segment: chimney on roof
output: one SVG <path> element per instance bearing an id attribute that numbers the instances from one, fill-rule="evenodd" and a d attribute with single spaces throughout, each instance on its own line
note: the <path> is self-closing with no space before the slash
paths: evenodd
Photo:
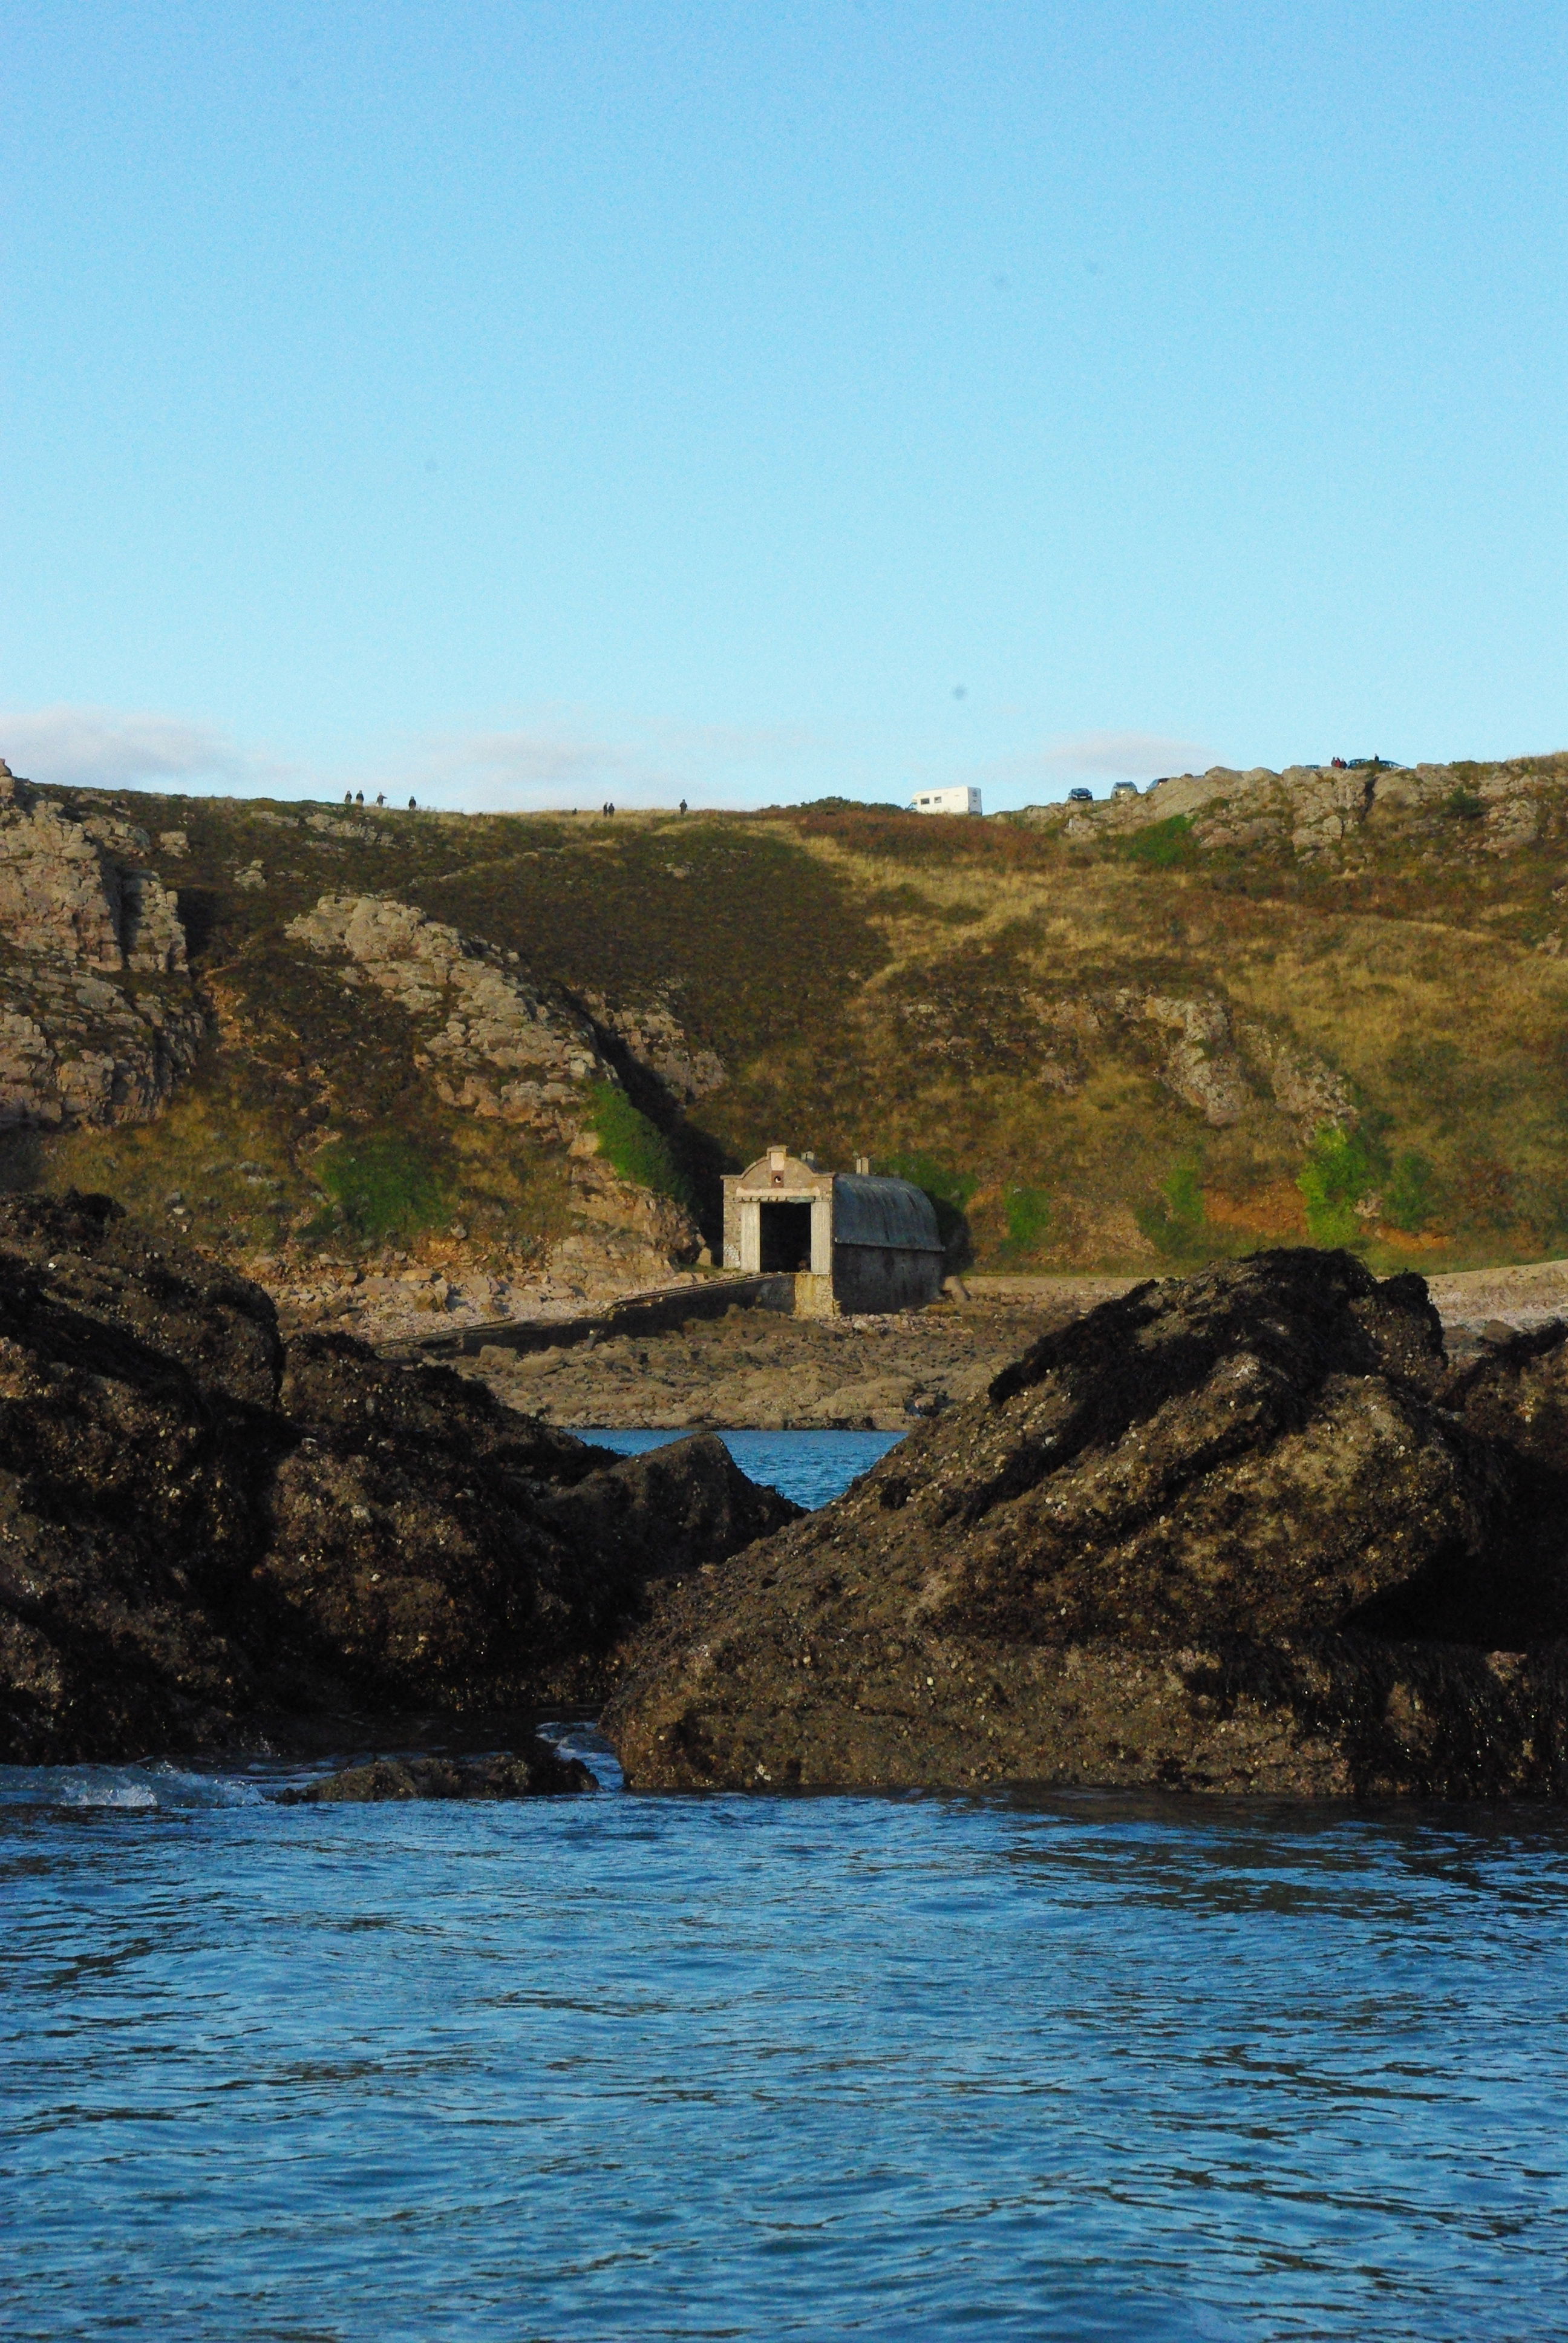
<path id="1" fill-rule="evenodd" d="M 854 1160 L 854 1171 L 857 1176 L 869 1176 L 871 1169 L 869 1157 L 862 1155 L 857 1155 Z"/>

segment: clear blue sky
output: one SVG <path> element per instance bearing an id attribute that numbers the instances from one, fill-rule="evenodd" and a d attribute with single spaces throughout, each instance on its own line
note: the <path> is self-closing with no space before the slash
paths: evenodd
<path id="1" fill-rule="evenodd" d="M 914 785 L 971 779 L 1000 807 L 1200 763 L 1503 755 L 1564 746 L 1568 12 L 1557 4 L 972 5 L 902 0 L 648 5 L 12 0 L 0 31 L 5 108 L 3 450 L 5 532 L 0 752 L 34 776 L 307 794 L 355 783 L 466 806 L 906 796 Z"/>

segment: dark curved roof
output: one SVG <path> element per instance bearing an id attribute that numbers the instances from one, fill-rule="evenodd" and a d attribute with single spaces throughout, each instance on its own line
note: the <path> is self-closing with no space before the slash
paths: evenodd
<path id="1" fill-rule="evenodd" d="M 940 1252 L 942 1249 L 934 1210 L 929 1197 L 914 1184 L 893 1177 L 840 1174 L 834 1178 L 834 1242 L 854 1245 Z"/>

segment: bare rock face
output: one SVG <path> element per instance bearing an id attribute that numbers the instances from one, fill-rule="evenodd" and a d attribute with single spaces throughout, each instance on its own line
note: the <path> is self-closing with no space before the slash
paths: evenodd
<path id="1" fill-rule="evenodd" d="M 363 897 L 324 897 L 313 910 L 290 922 L 286 933 L 316 951 L 339 956 L 346 983 L 369 982 L 405 1009 L 419 1028 L 422 1061 L 433 1071 L 439 1093 L 447 1102 L 537 1129 L 566 1141 L 576 1136 L 589 1105 L 588 1085 L 616 1079 L 598 1049 L 591 1022 L 558 988 L 533 982 L 512 954 L 472 939 L 402 902 Z"/>
<path id="2" fill-rule="evenodd" d="M 1061 815 L 1054 807 L 1035 815 L 1078 840 L 1127 835 L 1180 814 L 1187 819 L 1198 845 L 1207 850 L 1260 846 L 1284 848 L 1307 865 L 1353 860 L 1367 840 L 1412 814 L 1451 802 L 1457 786 L 1469 789 L 1471 768 L 1425 764 L 1390 768 L 1366 761 L 1347 767 L 1295 766 L 1282 770 L 1212 768 L 1203 773 L 1169 777 L 1142 791 Z M 1481 771 L 1473 779 L 1477 820 L 1474 850 L 1505 858 L 1553 833 L 1561 823 L 1559 775 L 1533 769 L 1528 759 Z"/>
<path id="3" fill-rule="evenodd" d="M 1355 1106 L 1344 1079 L 1297 1042 L 1254 1019 L 1238 1019 L 1221 996 L 1178 997 L 1122 991 L 1114 997 L 1114 1010 L 1124 1019 L 1152 1026 L 1161 1036 L 1158 1076 L 1173 1093 L 1217 1129 L 1238 1121 L 1260 1098 L 1266 1098 L 1296 1123 L 1305 1140 L 1328 1124 L 1339 1127 L 1354 1121 Z"/>
<path id="4" fill-rule="evenodd" d="M 603 1689 L 613 1645 L 640 1612 L 648 1584 L 768 1534 L 795 1510 L 747 1481 L 712 1434 L 673 1444 L 658 1457 L 621 1459 L 501 1408 L 482 1387 L 443 1370 L 387 1365 L 345 1334 L 303 1334 L 286 1347 L 279 1403 L 300 1437 L 278 1461 L 268 1490 L 273 1534 L 253 1574 L 302 1650 L 323 1649 L 351 1676 L 360 1696 L 383 1708 L 514 1708 L 548 1701 L 592 1702 Z M 650 1477 L 660 1492 L 657 1506 L 646 1502 Z"/>
<path id="5" fill-rule="evenodd" d="M 251 1735 L 286 1744 L 293 1721 L 337 1713 L 453 1715 L 598 1698 L 613 1676 L 616 1647 L 661 1577 L 697 1571 L 794 1516 L 787 1502 L 749 1483 L 712 1437 L 685 1442 L 654 1458 L 621 1460 L 515 1413 L 445 1369 L 388 1366 L 345 1336 L 307 1335 L 286 1346 L 263 1291 L 196 1254 L 138 1238 L 105 1197 L 0 1203 L 0 1759 L 30 1761 L 217 1746 Z"/>
<path id="6" fill-rule="evenodd" d="M 1149 995 L 1142 1004 L 1142 1016 L 1169 1035 L 1161 1066 L 1164 1080 L 1177 1096 L 1198 1111 L 1215 1128 L 1239 1121 L 1252 1096 L 1234 1049 L 1228 1008 L 1214 996 L 1198 1000 Z"/>
<path id="7" fill-rule="evenodd" d="M 27 955 L 57 955 L 95 970 L 156 974 L 182 972 L 186 965 L 186 940 L 173 902 L 156 873 L 139 865 L 150 844 L 146 833 L 111 817 L 79 818 L 33 791 L 0 761 L 0 926 L 14 950 Z"/>
<path id="8" fill-rule="evenodd" d="M 57 961 L 15 961 L 0 969 L 0 1127 L 64 1128 L 78 1122 L 102 1126 L 154 1120 L 196 1061 L 203 1032 L 202 1014 L 186 990 L 172 994 L 145 988 L 130 993 L 108 980 Z"/>
<path id="9" fill-rule="evenodd" d="M 154 872 L 139 866 L 149 844 L 146 834 L 111 817 L 79 819 L 17 779 L 0 761 L 0 1125 L 57 1128 L 77 1121 L 99 1125 L 148 1120 L 158 1112 L 196 1056 L 203 1023 L 186 980 L 186 944 L 175 900 Z"/>
<path id="10" fill-rule="evenodd" d="M 671 1095 L 689 1106 L 721 1089 L 729 1077 L 723 1061 L 713 1050 L 694 1043 L 680 1022 L 669 1000 L 659 996 L 629 1004 L 614 1004 L 600 995 L 589 993 L 585 1000 L 598 1024 L 622 1041 L 632 1057 L 657 1075 Z"/>
<path id="11" fill-rule="evenodd" d="M 591 1290 L 658 1281 L 676 1263 L 695 1261 L 703 1239 L 685 1206 L 618 1179 L 597 1156 L 598 1141 L 588 1126 L 596 1085 L 618 1086 L 618 1077 L 601 1051 L 593 1020 L 563 989 L 530 979 L 515 954 L 478 941 L 402 902 L 366 897 L 326 897 L 289 924 L 286 933 L 310 950 L 337 959 L 344 983 L 373 985 L 406 1010 L 419 1033 L 417 1058 L 444 1102 L 528 1128 L 570 1149 L 573 1212 L 586 1224 L 552 1254 L 551 1270 Z"/>
<path id="12" fill-rule="evenodd" d="M 1005 1777 L 1307 1793 L 1568 1794 L 1568 1384 L 1557 1349 L 1489 1365 L 1461 1387 L 1448 1377 L 1438 1320 L 1418 1277 L 1377 1282 L 1348 1254 L 1272 1253 L 1131 1293 L 1041 1341 L 989 1387 L 907 1442 L 841 1501 L 740 1556 L 714 1588 L 689 1584 L 643 1637 L 605 1722 L 634 1785 L 963 1783 Z"/>

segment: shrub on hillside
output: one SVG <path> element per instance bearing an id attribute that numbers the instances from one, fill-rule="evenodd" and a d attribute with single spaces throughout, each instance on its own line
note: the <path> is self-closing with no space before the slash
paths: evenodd
<path id="1" fill-rule="evenodd" d="M 370 1241 L 412 1237 L 446 1216 L 450 1202 L 447 1182 L 430 1158 L 401 1133 L 394 1131 L 339 1137 L 317 1152 L 309 1168 L 316 1182 L 337 1205 L 353 1233 Z"/>
<path id="2" fill-rule="evenodd" d="M 1198 844 L 1188 815 L 1177 813 L 1138 830 L 1121 843 L 1121 852 L 1125 859 L 1156 869 L 1169 869 L 1192 864 L 1198 858 Z"/>
<path id="3" fill-rule="evenodd" d="M 1382 1219 L 1393 1227 L 1412 1235 L 1420 1232 L 1432 1215 L 1435 1171 L 1428 1159 L 1415 1151 L 1406 1151 L 1399 1154 L 1382 1194 Z"/>
<path id="4" fill-rule="evenodd" d="M 967 1211 L 978 1185 L 975 1175 L 956 1172 L 930 1153 L 918 1152 L 885 1158 L 880 1169 L 920 1188 L 933 1205 L 948 1271 L 956 1272 L 970 1265 L 974 1257 Z"/>
<path id="5" fill-rule="evenodd" d="M 1135 1210 L 1134 1216 L 1141 1232 L 1166 1258 L 1180 1259 L 1195 1253 L 1202 1246 L 1205 1233 L 1205 1209 L 1201 1182 L 1201 1164 L 1194 1159 L 1179 1163 L 1161 1184 L 1159 1198 Z"/>
<path id="6" fill-rule="evenodd" d="M 1387 1153 L 1375 1136 L 1363 1129 L 1345 1130 L 1327 1125 L 1317 1132 L 1296 1183 L 1305 1203 L 1309 1233 L 1315 1243 L 1329 1247 L 1353 1247 L 1366 1242 L 1370 1232 L 1368 1220 L 1356 1210 L 1377 1192 L 1389 1169 Z"/>
<path id="7" fill-rule="evenodd" d="M 1003 1212 L 1007 1233 L 1002 1252 L 1005 1257 L 1017 1260 L 1031 1257 L 1040 1250 L 1049 1233 L 1052 1217 L 1050 1199 L 1043 1190 L 1011 1185 L 1003 1192 Z"/>
<path id="8" fill-rule="evenodd" d="M 601 1156 L 619 1177 L 691 1208 L 694 1203 L 689 1182 L 662 1131 L 631 1101 L 624 1091 L 608 1082 L 594 1085 L 592 1127 L 598 1137 Z"/>

